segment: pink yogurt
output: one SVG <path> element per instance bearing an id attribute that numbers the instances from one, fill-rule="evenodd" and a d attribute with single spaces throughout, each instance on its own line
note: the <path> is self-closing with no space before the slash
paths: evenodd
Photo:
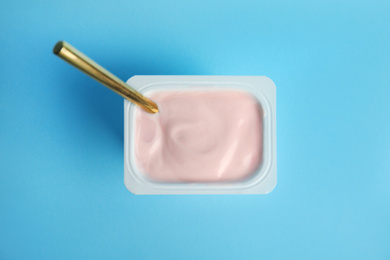
<path id="1" fill-rule="evenodd" d="M 159 105 L 159 114 L 149 114 L 139 109 L 136 111 L 135 132 L 135 156 L 138 167 L 150 180 L 161 182 L 192 182 L 196 183 L 234 181 L 248 178 L 259 166 L 262 161 L 263 133 L 262 110 L 257 101 L 248 93 L 241 91 L 166 91 L 154 93 L 148 96 Z"/>

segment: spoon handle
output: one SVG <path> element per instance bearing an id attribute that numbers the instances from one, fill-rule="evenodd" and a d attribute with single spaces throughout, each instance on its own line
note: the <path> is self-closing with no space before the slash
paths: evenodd
<path id="1" fill-rule="evenodd" d="M 157 105 L 151 100 L 147 98 L 118 78 L 82 53 L 72 46 L 66 42 L 60 40 L 55 46 L 53 50 L 54 54 L 58 56 L 69 63 L 109 88 L 123 97 L 134 103 L 144 110 L 149 113 L 157 113 L 158 109 Z"/>

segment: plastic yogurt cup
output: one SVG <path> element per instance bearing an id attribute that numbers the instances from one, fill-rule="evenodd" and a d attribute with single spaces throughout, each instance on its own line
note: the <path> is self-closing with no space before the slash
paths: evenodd
<path id="1" fill-rule="evenodd" d="M 124 104 L 124 157 L 124 181 L 127 188 L 135 194 L 266 194 L 273 190 L 276 185 L 276 89 L 272 80 L 263 76 L 134 76 L 127 81 L 128 84 L 157 103 L 160 111 L 156 114 L 148 114 L 126 100 Z"/>

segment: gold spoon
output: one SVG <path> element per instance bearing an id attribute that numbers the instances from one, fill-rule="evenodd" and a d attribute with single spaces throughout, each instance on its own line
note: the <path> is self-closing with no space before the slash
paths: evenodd
<path id="1" fill-rule="evenodd" d="M 134 103 L 144 110 L 149 113 L 158 113 L 158 108 L 155 102 L 147 98 L 112 74 L 72 46 L 66 42 L 60 40 L 55 46 L 53 50 L 54 54 L 55 54 L 64 60 L 82 71 L 93 78 L 109 88 L 123 97 Z"/>

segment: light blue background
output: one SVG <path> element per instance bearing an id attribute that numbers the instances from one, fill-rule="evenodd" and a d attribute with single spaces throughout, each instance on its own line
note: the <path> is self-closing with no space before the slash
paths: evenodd
<path id="1" fill-rule="evenodd" d="M 0 259 L 390 259 L 390 1 L 257 1 L 253 0 L 233 1 L 200 0 L 132 1 L 47 1 L 1 0 L 0 16 Z M 260 196 L 136 196 L 127 191 L 123 183 L 123 104 L 122 99 L 53 55 L 52 48 L 59 39 L 68 41 L 124 80 L 135 74 L 218 75 L 265 75 L 273 79 L 277 87 L 278 185 L 271 194 Z"/>

